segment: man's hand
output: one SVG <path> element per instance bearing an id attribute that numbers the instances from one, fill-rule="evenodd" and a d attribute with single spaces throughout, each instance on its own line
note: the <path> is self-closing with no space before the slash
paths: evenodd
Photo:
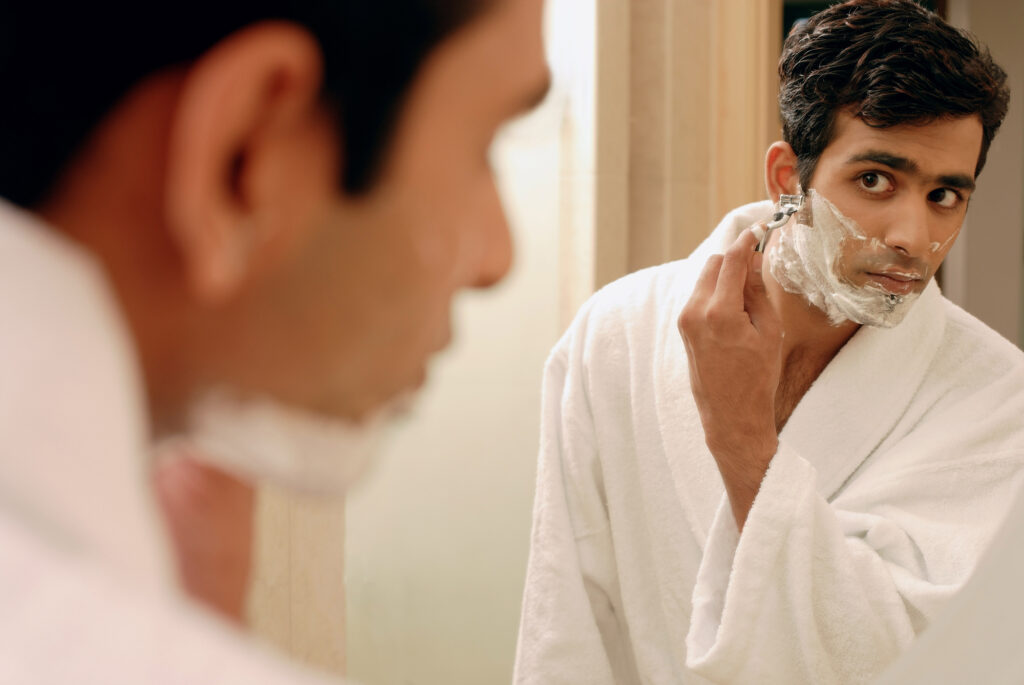
<path id="1" fill-rule="evenodd" d="M 692 390 L 705 432 L 706 442 L 719 467 L 738 528 L 742 529 L 767 468 L 779 445 L 775 421 L 775 398 L 780 379 L 783 329 L 780 321 L 767 296 L 761 272 L 763 255 L 754 251 L 758 239 L 753 230 L 745 230 L 724 256 L 717 255 L 709 259 L 677 323 L 687 352 Z"/>
<path id="2" fill-rule="evenodd" d="M 232 476 L 183 454 L 159 460 L 154 475 L 155 490 L 176 552 L 181 580 L 189 595 L 234 621 L 242 622 L 252 558 L 254 494 L 253 488 Z"/>

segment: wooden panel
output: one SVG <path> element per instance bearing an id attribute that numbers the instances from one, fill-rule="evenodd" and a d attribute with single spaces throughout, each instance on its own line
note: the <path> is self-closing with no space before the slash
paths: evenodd
<path id="1" fill-rule="evenodd" d="M 293 495 L 274 488 L 260 488 L 257 501 L 254 564 L 247 609 L 249 627 L 259 638 L 300 661 L 339 675 L 345 675 L 344 544 L 344 502 Z"/>
<path id="2" fill-rule="evenodd" d="M 666 190 L 669 178 L 668 164 L 672 130 L 670 103 L 673 90 L 670 21 L 673 6 L 665 0 L 633 0 L 630 4 L 630 51 L 628 205 L 629 236 L 628 245 L 628 269 L 632 270 L 661 260 L 667 249 L 669 210 Z"/>
<path id="3" fill-rule="evenodd" d="M 713 91 L 713 116 L 715 151 L 713 158 L 714 215 L 719 218 L 738 205 L 764 198 L 763 161 L 767 145 L 773 140 L 771 122 L 776 121 L 777 65 L 780 46 L 778 37 L 781 30 L 781 5 L 765 0 L 753 3 L 748 0 L 721 0 L 715 4 Z"/>
<path id="4" fill-rule="evenodd" d="M 599 2 L 598 84 L 598 168 L 596 244 L 600 263 L 597 286 L 635 269 L 687 256 L 727 211 L 743 203 L 763 198 L 763 160 L 766 147 L 779 136 L 777 105 L 777 62 L 781 44 L 782 0 L 633 0 L 624 14 L 622 2 Z M 618 222 L 625 220 L 628 230 L 624 235 Z M 618 167 L 624 157 L 629 164 Z"/>
<path id="5" fill-rule="evenodd" d="M 617 278 L 628 271 L 629 209 L 628 179 L 630 136 L 630 80 L 632 73 L 630 59 L 630 0 L 601 0 L 597 3 L 596 98 L 595 129 L 596 167 L 594 183 L 594 252 L 594 284 L 596 288 Z"/>
<path id="6" fill-rule="evenodd" d="M 658 261 L 683 258 L 704 239 L 716 220 L 711 201 L 715 193 L 711 171 L 715 154 L 714 142 L 711 135 L 713 124 L 712 101 L 715 92 L 710 58 L 714 43 L 714 2 L 709 2 L 674 3 L 673 24 L 671 123 L 672 142 L 668 149 L 670 174 L 668 192 L 671 202 L 669 251 Z"/>

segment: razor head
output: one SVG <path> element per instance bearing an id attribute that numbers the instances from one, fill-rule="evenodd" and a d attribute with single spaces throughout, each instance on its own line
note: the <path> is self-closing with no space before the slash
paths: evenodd
<path id="1" fill-rule="evenodd" d="M 778 209 L 784 213 L 788 217 L 800 210 L 803 206 L 805 198 L 804 194 L 793 195 L 781 194 L 778 204 Z"/>
<path id="2" fill-rule="evenodd" d="M 803 208 L 805 197 L 803 194 L 792 195 L 788 194 L 781 194 L 779 200 L 775 207 L 771 220 L 766 223 L 764 235 L 754 250 L 763 253 L 771 231 L 782 226 L 788 221 L 791 216 L 799 211 Z"/>

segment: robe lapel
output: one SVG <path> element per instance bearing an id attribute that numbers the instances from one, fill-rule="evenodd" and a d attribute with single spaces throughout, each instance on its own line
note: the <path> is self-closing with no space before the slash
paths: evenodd
<path id="1" fill-rule="evenodd" d="M 867 459 L 896 425 L 923 381 L 941 342 L 946 327 L 942 295 L 933 280 L 902 323 L 891 329 L 864 326 L 850 339 L 812 385 L 795 409 L 779 438 L 816 467 L 819 491 L 827 499 L 832 498 L 856 469 Z"/>

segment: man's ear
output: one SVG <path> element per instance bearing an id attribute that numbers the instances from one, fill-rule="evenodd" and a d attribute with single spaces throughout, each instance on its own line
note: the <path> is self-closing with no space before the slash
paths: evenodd
<path id="1" fill-rule="evenodd" d="M 797 168 L 797 158 L 792 148 L 787 142 L 777 141 L 770 146 L 767 152 L 765 162 L 765 178 L 766 188 L 772 201 L 777 203 L 781 194 L 798 194 L 800 190 L 799 175 Z"/>
<path id="2" fill-rule="evenodd" d="M 218 43 L 187 70 L 170 132 L 165 193 L 166 222 L 181 252 L 188 284 L 194 295 L 206 303 L 220 303 L 235 296 L 272 244 L 282 245 L 282 232 L 298 224 L 315 198 L 312 194 L 326 186 L 322 178 L 310 179 L 310 174 L 329 175 L 329 170 L 306 155 L 325 157 L 330 142 L 314 139 L 325 135 L 324 115 L 318 99 L 322 78 L 322 56 L 316 40 L 303 28 L 282 21 L 250 25 Z"/>

